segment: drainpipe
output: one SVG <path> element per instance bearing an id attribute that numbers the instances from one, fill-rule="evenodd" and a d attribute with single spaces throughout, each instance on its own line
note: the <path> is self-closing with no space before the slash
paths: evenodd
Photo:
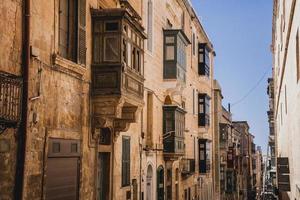
<path id="1" fill-rule="evenodd" d="M 22 29 L 23 27 L 22 37 L 23 45 L 22 43 L 23 48 L 22 57 L 22 71 L 23 83 L 22 100 L 21 117 L 21 121 L 20 126 L 18 130 L 17 141 L 18 145 L 17 150 L 17 155 L 16 172 L 15 177 L 14 198 L 15 200 L 22 199 L 23 195 L 24 170 L 25 160 L 26 139 L 27 131 L 27 121 L 28 99 L 28 79 L 30 60 L 30 0 L 23 0 L 23 14 L 24 12 L 23 20 L 23 24 Z"/>
<path id="2" fill-rule="evenodd" d="M 140 177 L 139 178 L 139 199 L 142 199 L 142 161 L 143 145 L 143 125 L 144 121 L 143 118 L 143 108 L 141 111 L 141 135 L 138 137 L 140 138 L 139 141 L 139 148 L 140 160 L 139 173 Z"/>

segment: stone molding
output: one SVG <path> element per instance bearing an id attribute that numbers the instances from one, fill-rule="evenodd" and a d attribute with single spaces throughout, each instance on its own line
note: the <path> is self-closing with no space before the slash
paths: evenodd
<path id="1" fill-rule="evenodd" d="M 84 65 L 78 64 L 69 60 L 64 58 L 57 54 L 53 54 L 53 69 L 67 74 L 73 76 L 82 80 L 84 75 L 87 70 Z"/>

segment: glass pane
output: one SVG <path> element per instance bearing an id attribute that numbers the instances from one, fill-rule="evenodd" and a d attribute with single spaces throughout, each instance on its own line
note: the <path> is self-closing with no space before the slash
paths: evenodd
<path id="1" fill-rule="evenodd" d="M 132 61 L 131 54 L 131 44 L 129 41 L 127 44 L 127 64 L 131 67 L 132 67 L 131 64 L 131 59 Z"/>
<path id="2" fill-rule="evenodd" d="M 204 62 L 204 56 L 201 52 L 199 55 L 199 62 L 202 63 Z"/>
<path id="3" fill-rule="evenodd" d="M 104 40 L 104 60 L 107 61 L 119 61 L 119 51 L 118 38 L 116 37 L 106 37 Z"/>
<path id="4" fill-rule="evenodd" d="M 206 53 L 205 58 L 205 62 L 208 67 L 210 64 L 209 54 L 208 56 Z"/>
<path id="5" fill-rule="evenodd" d="M 174 46 L 166 46 L 166 60 L 174 60 L 175 57 Z"/>
<path id="6" fill-rule="evenodd" d="M 118 31 L 119 27 L 119 23 L 117 22 L 108 22 L 106 23 L 105 24 L 105 31 Z"/>
<path id="7" fill-rule="evenodd" d="M 140 72 L 140 67 L 141 63 L 140 52 L 141 51 L 137 50 L 137 71 Z"/>
<path id="8" fill-rule="evenodd" d="M 124 38 L 123 41 L 123 45 L 122 50 L 123 62 L 127 64 L 127 42 Z"/>
<path id="9" fill-rule="evenodd" d="M 205 105 L 201 104 L 199 106 L 199 113 L 204 113 L 204 106 Z"/>
<path id="10" fill-rule="evenodd" d="M 174 44 L 175 40 L 176 39 L 172 36 L 171 38 L 171 36 L 167 36 L 165 39 L 166 40 L 166 44 Z"/>
<path id="11" fill-rule="evenodd" d="M 205 158 L 204 151 L 200 151 L 200 160 L 205 160 Z"/>

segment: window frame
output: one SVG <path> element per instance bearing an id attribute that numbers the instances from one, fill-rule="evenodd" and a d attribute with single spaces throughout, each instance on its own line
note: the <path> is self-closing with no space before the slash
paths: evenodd
<path id="1" fill-rule="evenodd" d="M 131 138 L 128 136 L 122 136 L 122 162 L 121 179 L 122 184 L 121 182 L 122 187 L 125 187 L 130 186 L 130 172 L 131 172 L 130 168 L 130 164 L 131 158 L 130 159 L 131 143 Z M 126 150 L 126 145 L 128 145 L 127 148 Z M 130 152 L 125 152 L 128 151 Z"/>
<path id="2" fill-rule="evenodd" d="M 200 139 L 198 140 L 199 154 L 199 172 L 200 174 L 204 174 L 207 173 L 208 169 L 207 171 L 207 148 L 206 150 L 207 140 L 205 139 Z"/>
<path id="3" fill-rule="evenodd" d="M 86 65 L 86 0 L 59 0 L 58 19 L 58 53 L 61 57 L 71 61 L 78 64 Z M 65 2 L 66 10 L 65 14 L 66 20 L 64 27 L 62 24 L 62 18 L 63 13 L 62 8 L 63 2 Z M 64 34 L 66 38 L 64 42 L 62 39 L 63 34 Z M 65 28 L 65 33 L 60 32 Z M 70 14 L 70 10 L 74 11 Z M 72 8 L 70 7 L 73 2 Z M 71 36 L 73 38 L 70 40 Z"/>
<path id="4" fill-rule="evenodd" d="M 163 54 L 164 52 L 163 59 L 164 64 L 163 69 L 163 78 L 166 79 L 177 79 L 181 80 L 185 82 L 186 71 L 187 61 L 187 45 L 191 43 L 185 34 L 181 29 L 167 29 L 169 30 L 164 30 L 163 41 Z M 168 51 L 167 51 L 169 47 L 173 48 L 173 51 L 174 55 L 171 59 L 166 56 L 168 55 Z M 168 42 L 168 38 L 173 38 L 172 42 Z"/>
<path id="5" fill-rule="evenodd" d="M 163 106 L 163 128 L 164 144 L 168 144 L 171 146 L 164 146 L 164 151 L 168 152 L 174 150 L 174 153 L 179 152 L 184 152 L 185 148 L 184 141 L 185 119 L 185 111 L 177 106 Z M 167 114 L 170 115 L 167 120 Z M 170 126 L 167 125 L 169 124 Z"/>
<path id="6" fill-rule="evenodd" d="M 205 126 L 209 126 L 210 124 L 210 100 L 211 98 L 206 94 L 202 93 L 198 93 L 198 126 L 202 126 L 201 127 Z"/>
<path id="7" fill-rule="evenodd" d="M 210 50 L 207 43 L 198 43 L 198 74 L 200 75 L 209 77 L 210 75 L 210 71 L 211 65 L 210 58 L 211 60 Z"/>

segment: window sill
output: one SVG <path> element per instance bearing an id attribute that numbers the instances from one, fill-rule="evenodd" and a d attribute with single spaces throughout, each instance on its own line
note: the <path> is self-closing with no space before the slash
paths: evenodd
<path id="1" fill-rule="evenodd" d="M 198 128 L 204 128 L 208 129 L 210 126 L 211 125 L 207 124 L 205 125 L 198 125 Z"/>
<path id="2" fill-rule="evenodd" d="M 71 76 L 73 76 L 77 78 L 82 79 L 82 78 L 86 71 L 86 67 L 85 69 L 84 65 L 81 65 L 69 60 L 64 58 L 57 54 L 53 54 L 53 63 L 54 61 L 53 69 L 67 74 Z"/>
<path id="3" fill-rule="evenodd" d="M 200 78 L 203 78 L 210 79 L 210 75 L 199 75 Z"/>
<path id="4" fill-rule="evenodd" d="M 123 185 L 122 184 L 121 189 L 130 189 L 131 185 L 130 184 L 128 185 Z"/>

